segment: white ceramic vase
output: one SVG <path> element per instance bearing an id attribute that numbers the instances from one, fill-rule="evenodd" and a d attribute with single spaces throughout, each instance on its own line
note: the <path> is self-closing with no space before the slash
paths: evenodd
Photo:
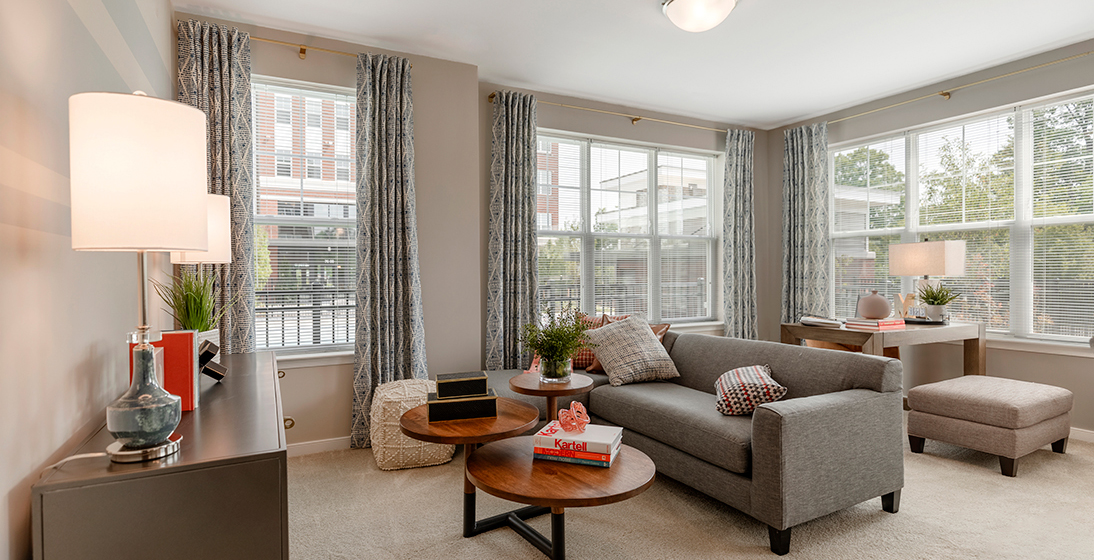
<path id="1" fill-rule="evenodd" d="M 945 305 L 925 305 L 925 312 L 928 320 L 933 321 L 942 321 L 946 319 L 945 309 Z"/>

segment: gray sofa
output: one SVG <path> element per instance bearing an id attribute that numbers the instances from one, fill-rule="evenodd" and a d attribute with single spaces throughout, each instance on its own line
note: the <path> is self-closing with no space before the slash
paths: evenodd
<path id="1" fill-rule="evenodd" d="M 896 513 L 903 484 L 902 368 L 899 360 L 853 353 L 669 331 L 663 342 L 681 375 L 676 380 L 611 387 L 605 375 L 591 374 L 597 386 L 589 393 L 577 398 L 586 405 L 594 422 L 625 427 L 623 441 L 651 456 L 659 472 L 746 513 L 768 525 L 771 551 L 781 555 L 789 551 L 791 527 L 879 496 L 885 511 Z M 789 389 L 783 400 L 761 406 L 751 416 L 724 416 L 715 409 L 715 379 L 733 368 L 762 364 L 770 365 L 774 379 Z M 517 395 L 508 390 L 508 378 L 520 371 L 490 371 L 490 384 L 499 394 L 533 403 L 545 413 L 545 398 Z M 559 398 L 559 407 L 568 406 L 569 400 Z"/>

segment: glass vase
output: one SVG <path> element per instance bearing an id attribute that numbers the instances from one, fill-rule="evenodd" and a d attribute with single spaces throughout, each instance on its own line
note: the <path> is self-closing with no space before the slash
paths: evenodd
<path id="1" fill-rule="evenodd" d="M 541 358 L 540 369 L 540 380 L 544 383 L 569 383 L 572 372 L 572 359 L 560 360 L 550 360 Z"/>
<path id="2" fill-rule="evenodd" d="M 107 407 L 107 430 L 128 449 L 139 449 L 153 447 L 167 441 L 181 420 L 181 399 L 163 389 L 157 381 L 158 375 L 152 337 L 146 332 L 130 333 L 129 343 L 136 343 L 132 350 L 132 377 L 129 389 Z"/>

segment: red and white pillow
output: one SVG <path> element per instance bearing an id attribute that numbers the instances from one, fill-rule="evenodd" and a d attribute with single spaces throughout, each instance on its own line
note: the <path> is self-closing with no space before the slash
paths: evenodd
<path id="1" fill-rule="evenodd" d="M 595 357 L 592 349 L 586 347 L 577 351 L 572 357 L 574 369 L 586 369 L 592 364 Z M 608 316 L 605 315 L 601 317 L 584 317 L 583 320 L 587 325 L 586 330 L 590 330 L 595 329 L 607 324 L 606 320 Z"/>
<path id="2" fill-rule="evenodd" d="M 723 374 L 716 380 L 715 387 L 717 399 L 715 408 L 724 415 L 747 415 L 752 413 L 756 407 L 766 403 L 777 401 L 786 394 L 787 388 L 782 386 L 771 377 L 771 368 L 766 365 L 756 365 L 734 369 Z"/>

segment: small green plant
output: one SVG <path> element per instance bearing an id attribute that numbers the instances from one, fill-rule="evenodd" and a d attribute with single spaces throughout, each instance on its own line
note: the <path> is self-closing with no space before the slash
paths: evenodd
<path id="1" fill-rule="evenodd" d="M 587 341 L 585 331 L 588 326 L 585 321 L 585 314 L 572 309 L 567 309 L 557 314 L 550 313 L 547 322 L 542 327 L 536 322 L 526 324 L 522 326 L 521 340 L 524 345 L 538 354 L 542 360 L 556 362 L 565 361 L 582 348 L 596 346 Z"/>
<path id="2" fill-rule="evenodd" d="M 962 294 L 952 291 L 950 288 L 943 286 L 934 287 L 929 284 L 919 289 L 918 294 L 919 301 L 925 305 L 946 305 L 958 298 Z"/>
<path id="3" fill-rule="evenodd" d="M 216 302 L 220 294 L 220 289 L 214 286 L 214 277 L 192 272 L 184 271 L 181 275 L 174 278 L 172 283 L 166 284 L 153 280 L 153 284 L 156 291 L 170 309 L 169 313 L 178 321 L 182 329 L 187 330 L 208 331 L 216 328 L 219 321 L 231 306 L 234 300 L 229 302 L 220 311 L 216 313 Z"/>

